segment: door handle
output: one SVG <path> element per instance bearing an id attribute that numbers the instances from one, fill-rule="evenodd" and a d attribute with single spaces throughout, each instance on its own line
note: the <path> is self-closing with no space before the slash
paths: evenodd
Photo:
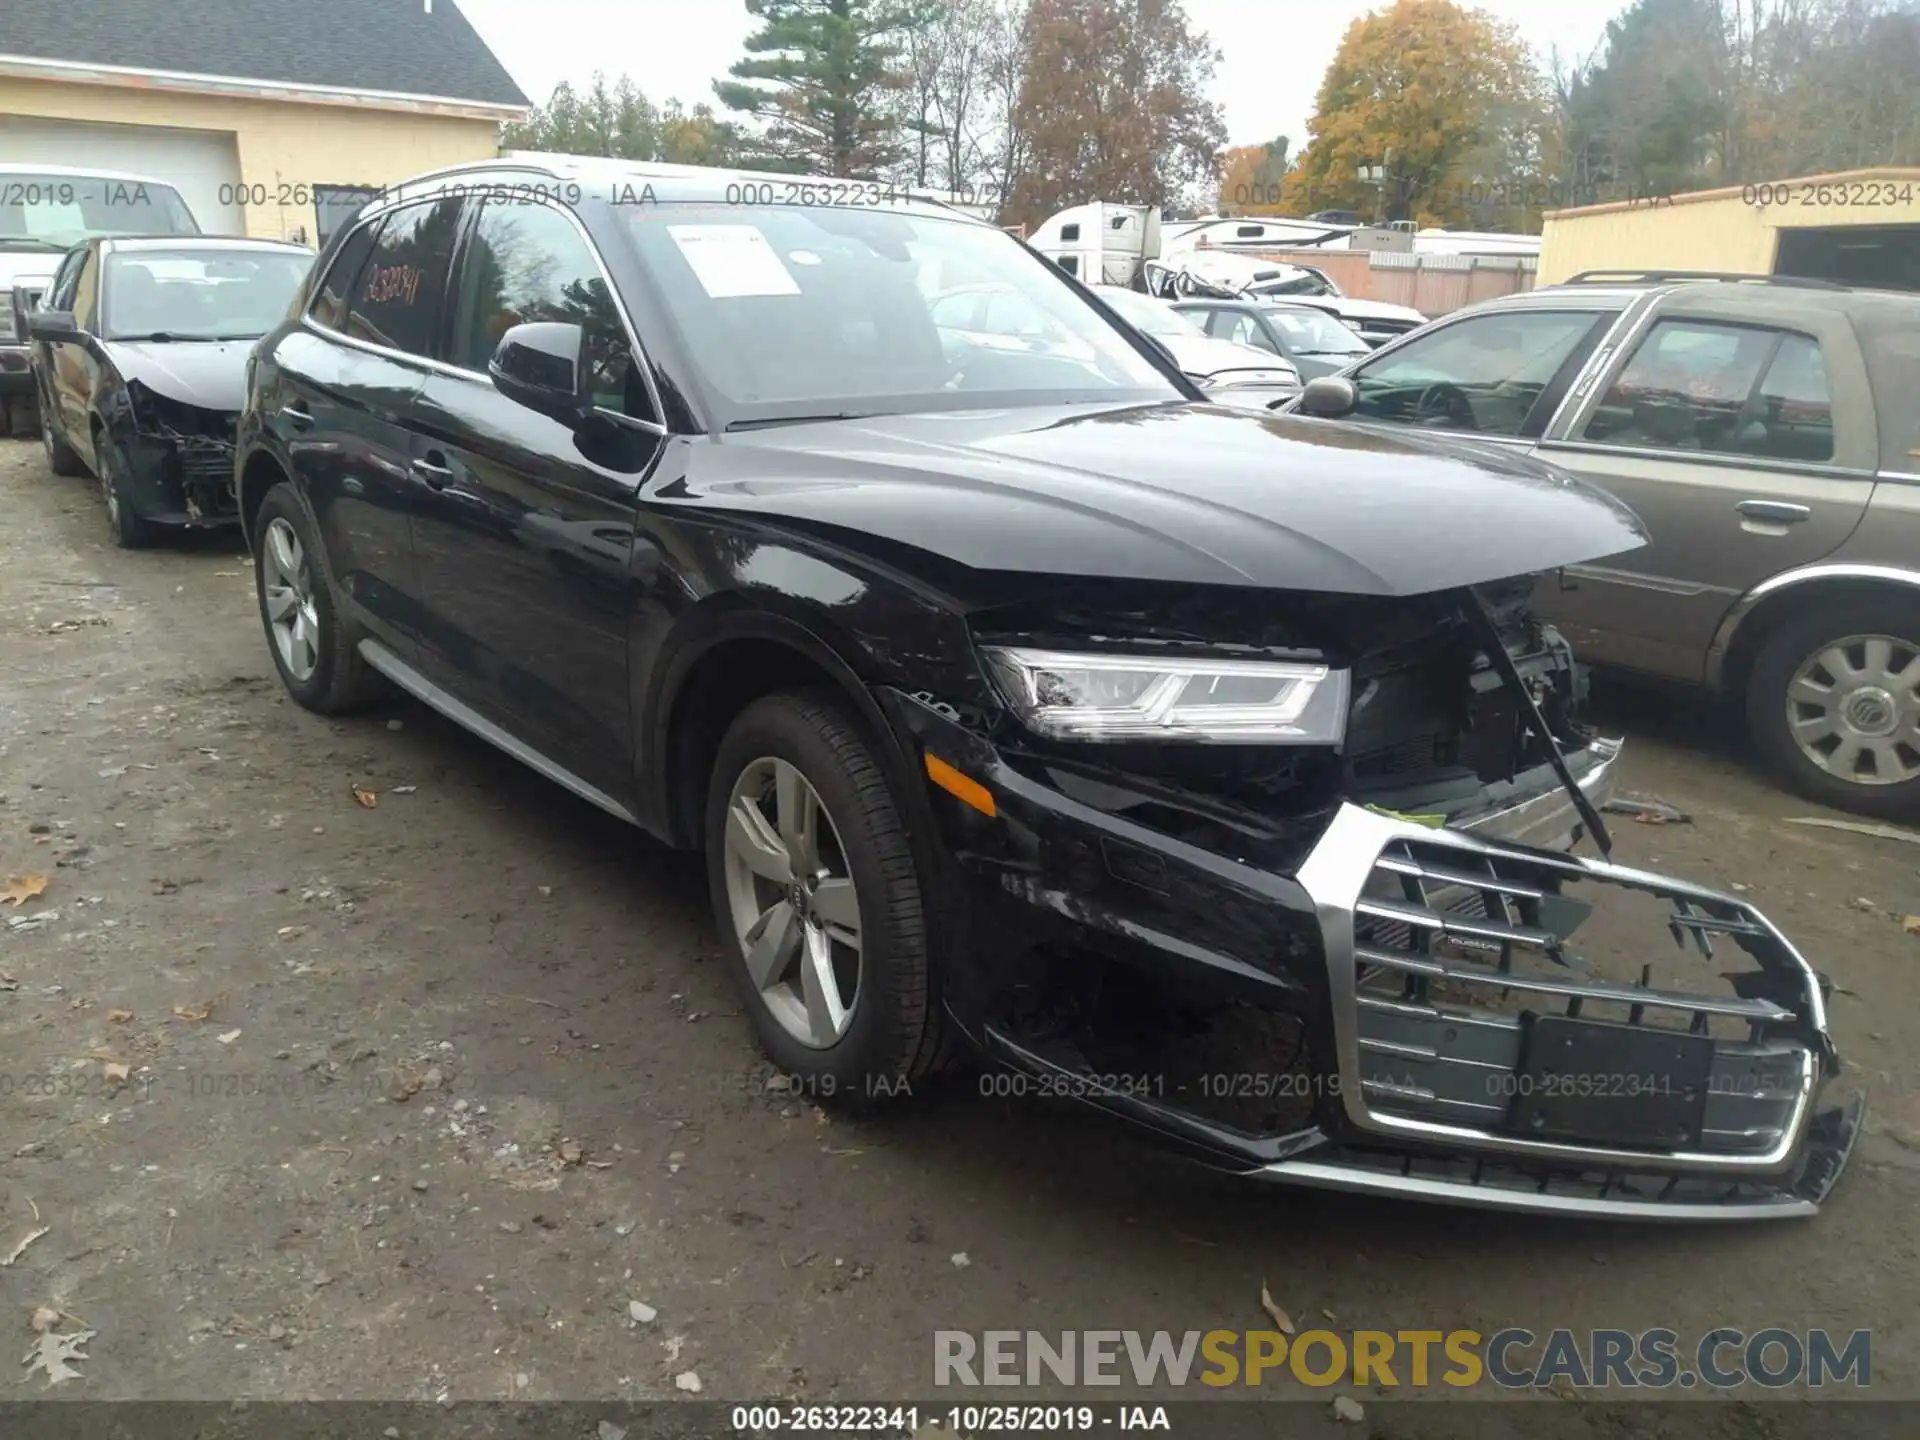
<path id="1" fill-rule="evenodd" d="M 1738 503 L 1734 509 L 1745 518 L 1775 523 L 1788 524 L 1800 523 L 1810 519 L 1812 512 L 1809 506 L 1794 503 L 1755 499 L 1750 499 Z"/>
<path id="2" fill-rule="evenodd" d="M 412 473 L 435 491 L 444 490 L 453 480 L 453 471 L 448 465 L 439 462 L 445 458 L 438 452 L 431 452 L 429 457 L 414 460 L 411 465 Z"/>
<path id="3" fill-rule="evenodd" d="M 311 414 L 293 404 L 286 404 L 281 407 L 278 413 L 294 430 L 304 430 L 313 427 L 314 420 Z"/>

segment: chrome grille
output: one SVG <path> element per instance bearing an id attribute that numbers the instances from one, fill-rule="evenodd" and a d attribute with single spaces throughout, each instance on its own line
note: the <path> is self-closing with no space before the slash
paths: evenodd
<path id="1" fill-rule="evenodd" d="M 1820 1082 L 1835 1066 L 1820 983 L 1801 956 L 1754 908 L 1733 897 L 1612 864 L 1508 845 L 1344 806 L 1299 873 L 1325 924 L 1343 1109 L 1361 1131 L 1543 1163 L 1625 1162 L 1630 1156 L 1685 1170 L 1770 1173 L 1791 1162 Z M 1698 1130 L 1673 1146 L 1623 1146 L 1584 1132 L 1536 1134 L 1520 1127 L 1514 1087 L 1523 1077 L 1527 1039 L 1548 1018 L 1564 1035 L 1587 1024 L 1644 1027 L 1710 1057 Z"/>

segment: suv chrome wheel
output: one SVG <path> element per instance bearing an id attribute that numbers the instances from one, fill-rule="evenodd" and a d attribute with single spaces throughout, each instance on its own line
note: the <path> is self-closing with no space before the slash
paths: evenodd
<path id="1" fill-rule="evenodd" d="M 1814 765 L 1848 783 L 1880 786 L 1904 783 L 1920 774 L 1920 647 L 1891 635 L 1850 635 L 1825 645 L 1800 663 L 1786 690 L 1787 726 L 1802 754 Z"/>
<path id="2" fill-rule="evenodd" d="M 796 1041 L 812 1049 L 828 1049 L 845 1037 L 858 1002 L 862 968 L 861 913 L 855 884 L 836 829 L 815 788 L 794 764 L 765 756 L 750 763 L 735 780 L 728 802 L 724 848 L 724 877 L 729 910 L 751 982 L 773 1019 Z"/>
<path id="3" fill-rule="evenodd" d="M 268 621 L 282 664 L 294 679 L 302 682 L 312 677 L 319 663 L 321 636 L 311 568 L 297 533 L 284 518 L 275 517 L 267 527 L 263 539 L 262 597 Z"/>

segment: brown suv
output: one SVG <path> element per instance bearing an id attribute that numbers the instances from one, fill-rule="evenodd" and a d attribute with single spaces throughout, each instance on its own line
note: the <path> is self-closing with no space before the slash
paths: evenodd
<path id="1" fill-rule="evenodd" d="M 1608 565 L 1569 566 L 1542 579 L 1538 605 L 1591 662 L 1719 690 L 1741 698 L 1757 748 L 1802 793 L 1839 807 L 1881 816 L 1920 816 L 1920 296 L 1782 278 L 1592 271 L 1566 283 L 1459 311 L 1310 386 L 1296 407 L 1305 413 L 1461 435 L 1541 457 L 1608 489 L 1642 516 L 1652 543 Z"/>

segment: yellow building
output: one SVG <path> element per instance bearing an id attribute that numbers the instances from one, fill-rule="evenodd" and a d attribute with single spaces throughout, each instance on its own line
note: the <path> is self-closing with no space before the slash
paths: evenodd
<path id="1" fill-rule="evenodd" d="M 167 0 L 68 0 L 20 5 L 0 0 L 0 164 L 90 167 L 150 177 L 176 186 L 206 231 L 319 241 L 363 200 L 366 192 L 433 167 L 496 156 L 501 124 L 527 113 L 528 100 L 451 0 L 249 0 L 244 4 L 185 4 Z"/>
<path id="2" fill-rule="evenodd" d="M 1920 290 L 1920 168 L 1888 167 L 1561 210 L 1546 215 L 1537 283 L 1547 286 L 1588 270 L 1673 270 L 1795 275 L 1879 288 Z"/>

